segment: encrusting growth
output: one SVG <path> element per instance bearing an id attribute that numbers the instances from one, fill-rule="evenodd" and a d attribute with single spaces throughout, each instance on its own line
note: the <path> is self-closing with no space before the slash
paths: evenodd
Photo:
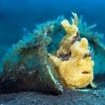
<path id="1" fill-rule="evenodd" d="M 88 40 L 85 38 L 80 38 L 79 34 L 80 32 L 80 36 L 82 31 L 81 31 L 79 27 L 80 22 L 76 13 L 72 13 L 73 17 L 71 20 L 72 20 L 72 24 L 66 19 L 62 17 L 59 18 L 53 21 L 50 21 L 37 26 L 33 33 L 29 33 L 29 35 L 23 37 L 23 39 L 18 42 L 11 47 L 5 55 L 2 60 L 2 62 L 0 65 L 0 89 L 4 91 L 5 92 L 30 91 L 34 90 L 44 92 L 57 94 L 61 94 L 63 91 L 63 87 L 66 87 L 70 89 L 83 88 L 89 85 L 94 86 L 95 86 L 93 82 L 94 76 L 93 68 L 94 64 L 94 61 L 93 61 L 90 53 Z"/>

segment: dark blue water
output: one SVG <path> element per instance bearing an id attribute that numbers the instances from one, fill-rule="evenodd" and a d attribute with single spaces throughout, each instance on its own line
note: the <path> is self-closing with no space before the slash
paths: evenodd
<path id="1" fill-rule="evenodd" d="M 22 36 L 24 33 L 24 31 L 32 31 L 33 27 L 34 29 L 35 24 L 38 24 L 44 22 L 48 20 L 52 20 L 57 18 L 57 17 L 61 15 L 65 15 L 66 17 L 70 17 L 71 13 L 71 11 L 77 12 L 79 15 L 83 15 L 85 20 L 89 23 L 91 24 L 96 23 L 98 24 L 97 28 L 97 32 L 98 31 L 105 33 L 105 0 L 0 0 L 0 59 L 6 51 L 12 44 L 17 42 Z"/>

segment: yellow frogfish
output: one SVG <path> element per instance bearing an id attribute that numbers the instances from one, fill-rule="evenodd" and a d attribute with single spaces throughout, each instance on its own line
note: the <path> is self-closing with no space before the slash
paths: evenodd
<path id="1" fill-rule="evenodd" d="M 93 82 L 94 76 L 93 68 L 94 66 L 94 61 L 92 59 L 91 54 L 90 56 L 89 45 L 88 40 L 85 38 L 80 38 L 79 36 L 78 21 L 78 17 L 76 13 L 73 13 L 74 19 L 72 19 L 72 23 L 71 25 L 67 19 L 64 19 L 61 23 L 62 27 L 63 27 L 66 33 L 65 37 L 62 40 L 60 44 L 60 46 L 55 55 L 49 54 L 50 57 L 53 61 L 56 66 L 56 70 L 58 74 L 60 79 L 65 87 L 72 89 L 81 88 L 87 87 L 88 85 L 95 86 Z"/>

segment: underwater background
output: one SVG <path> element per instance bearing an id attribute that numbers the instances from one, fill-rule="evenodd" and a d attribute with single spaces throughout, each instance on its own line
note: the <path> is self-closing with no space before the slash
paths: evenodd
<path id="1" fill-rule="evenodd" d="M 15 105 L 77 105 L 105 105 L 105 62 L 105 4 L 105 0 L 0 0 L 0 105 L 13 105 L 15 102 Z M 65 73 L 62 72 L 64 69 Z M 64 83 L 64 79 L 66 80 Z M 71 90 L 76 89 L 78 90 Z"/>
<path id="2" fill-rule="evenodd" d="M 59 16 L 63 15 L 69 19 L 72 11 L 77 13 L 79 15 L 83 15 L 85 21 L 86 20 L 89 24 L 93 24 L 96 23 L 97 25 L 97 27 L 95 29 L 100 32 L 105 33 L 105 20 L 104 22 L 105 16 L 105 12 L 104 14 L 105 8 L 105 0 L 0 0 L 0 59 L 2 58 L 4 54 L 11 45 L 15 43 L 20 39 L 21 39 L 23 35 L 27 34 L 27 33 L 32 31 L 37 24 L 45 22 L 49 20 L 53 20 L 57 18 Z"/>

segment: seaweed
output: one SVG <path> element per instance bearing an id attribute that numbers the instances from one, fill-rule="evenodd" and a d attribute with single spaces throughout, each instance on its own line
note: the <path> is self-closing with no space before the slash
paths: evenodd
<path id="1" fill-rule="evenodd" d="M 10 48 L 4 57 L 2 61 L 1 79 L 0 84 L 3 87 L 1 88 L 6 90 L 6 89 L 12 86 L 13 91 L 16 90 L 16 91 L 23 90 L 37 90 L 50 93 L 61 93 L 63 90 L 63 88 L 56 74 L 55 67 L 52 61 L 49 59 L 47 51 L 47 46 L 51 41 L 51 39 L 46 33 L 45 27 L 40 26 L 39 28 L 32 33 L 34 34 L 28 34 L 30 35 L 26 36 L 16 44 L 11 47 L 13 48 Z M 9 84 L 11 81 L 13 85 Z M 8 85 L 4 84 L 8 82 Z M 16 88 L 14 86 L 15 83 Z M 13 89 L 14 87 L 15 89 Z"/>

